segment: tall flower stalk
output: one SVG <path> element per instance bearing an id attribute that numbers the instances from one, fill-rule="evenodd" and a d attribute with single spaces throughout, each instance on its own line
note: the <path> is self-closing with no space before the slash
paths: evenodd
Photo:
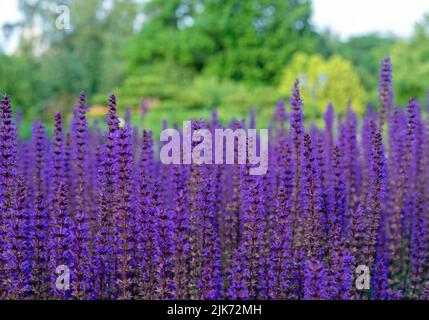
<path id="1" fill-rule="evenodd" d="M 16 132 L 15 125 L 12 120 L 12 108 L 10 104 L 8 96 L 4 96 L 1 102 L 0 127 L 0 196 L 0 217 L 1 221 L 0 228 L 0 246 L 1 244 L 0 259 L 1 264 L 0 271 L 0 297 L 7 298 L 18 298 L 19 291 L 14 288 L 22 289 L 22 283 L 21 262 L 19 257 L 23 252 L 22 242 L 20 238 L 20 233 L 23 232 L 23 220 L 22 213 L 18 209 L 17 197 L 18 193 L 17 176 L 17 153 Z"/>
<path id="2" fill-rule="evenodd" d="M 74 272 L 72 277 L 73 283 L 73 296 L 77 299 L 82 299 L 91 297 L 94 286 L 92 282 L 94 278 L 90 266 L 91 262 L 90 257 L 89 237 L 88 208 L 86 201 L 86 181 L 85 177 L 86 163 L 88 155 L 88 125 L 86 117 L 87 106 L 85 93 L 81 92 L 77 105 L 74 110 L 74 115 L 72 125 L 72 133 L 71 137 L 72 149 L 72 166 L 71 170 L 74 175 L 72 192 L 73 196 L 72 208 L 73 224 L 72 228 L 73 240 L 73 246 L 72 250 L 73 258 L 73 268 Z"/>
<path id="3" fill-rule="evenodd" d="M 320 124 L 304 122 L 305 106 L 296 81 L 291 91 L 289 116 L 284 101 L 278 103 L 269 124 L 268 169 L 263 176 L 251 175 L 252 159 L 238 163 L 239 151 L 261 153 L 262 137 L 246 136 L 246 129 L 254 129 L 263 123 L 254 109 L 248 117 L 223 124 L 215 111 L 208 120 L 192 120 L 191 135 L 201 128 L 213 136 L 217 129 L 228 129 L 234 133 L 234 164 L 213 164 L 204 162 L 202 140 L 187 141 L 189 132 L 173 125 L 180 140 L 156 142 L 157 132 L 135 126 L 134 111 L 129 107 L 122 124 L 115 94 L 109 97 L 106 124 L 88 123 L 87 115 L 89 108 L 83 92 L 74 109 L 71 127 L 64 125 L 62 114 L 56 113 L 53 137 L 41 121 L 34 121 L 30 140 L 18 136 L 8 96 L 2 98 L 0 111 L 0 299 L 337 299 L 429 299 L 428 273 L 429 143 L 429 125 L 427 113 L 417 100 L 411 98 L 405 108 L 393 105 L 392 73 L 390 59 L 384 59 L 380 70 L 379 107 L 369 106 L 366 114 L 360 117 L 349 103 L 345 114 L 338 113 L 330 103 Z M 166 165 L 157 155 L 161 148 L 180 142 L 180 148 L 175 149 L 183 160 L 191 153 L 191 163 Z M 368 268 L 371 275 L 370 289 L 360 287 L 356 272 Z M 224 161 L 229 147 L 226 136 L 223 145 Z M 211 141 L 213 152 L 217 141 Z M 150 112 L 145 104 L 143 113 Z"/>

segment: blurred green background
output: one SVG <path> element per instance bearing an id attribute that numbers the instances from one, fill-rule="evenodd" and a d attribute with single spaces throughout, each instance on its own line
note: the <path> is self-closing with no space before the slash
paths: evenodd
<path id="1" fill-rule="evenodd" d="M 328 31 L 317 32 L 312 21 L 312 4 L 310 0 L 115 0 L 65 0 L 60 2 L 70 8 L 71 30 L 60 30 L 55 27 L 58 1 L 48 0 L 18 0 L 22 18 L 18 23 L 3 25 L 3 31 L 18 34 L 18 47 L 12 54 L 0 53 L 0 92 L 9 94 L 15 107 L 22 110 L 22 122 L 29 125 L 36 117 L 51 123 L 55 111 L 60 110 L 70 115 L 80 89 L 87 91 L 91 108 L 90 117 L 102 118 L 109 93 L 116 92 L 121 113 L 128 107 L 135 123 L 141 119 L 138 115 L 143 100 L 149 111 L 143 123 L 150 128 L 158 128 L 163 118 L 172 121 L 208 116 L 212 108 L 218 108 L 220 120 L 246 116 L 250 107 L 254 108 L 263 124 L 273 115 L 275 103 L 280 99 L 287 99 L 294 79 L 300 78 L 305 104 L 305 117 L 319 119 L 328 102 L 333 101 L 336 110 L 344 111 L 349 100 L 358 113 L 363 113 L 368 102 L 377 105 L 377 87 L 379 63 L 384 56 L 391 55 L 394 68 L 395 103 L 402 104 L 412 95 L 425 103 L 429 79 L 429 16 L 425 16 L 415 27 L 413 35 L 408 39 L 372 34 L 341 40 Z M 29 126 L 24 125 L 21 130 L 26 131 Z"/>

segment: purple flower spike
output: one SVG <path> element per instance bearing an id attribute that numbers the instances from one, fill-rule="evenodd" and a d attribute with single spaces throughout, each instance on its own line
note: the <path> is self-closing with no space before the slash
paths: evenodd
<path id="1" fill-rule="evenodd" d="M 79 96 L 70 127 L 64 126 L 61 113 L 56 113 L 53 134 L 39 121 L 35 120 L 30 140 L 21 139 L 12 120 L 12 110 L 8 96 L 3 97 L 0 108 L 0 299 L 150 299 L 231 299 L 372 300 L 429 299 L 428 271 L 429 145 L 429 125 L 425 109 L 417 100 L 410 99 L 406 108 L 393 106 L 391 61 L 386 57 L 381 66 L 379 92 L 379 113 L 372 106 L 362 118 L 348 104 L 346 114 L 338 114 L 330 103 L 321 120 L 303 124 L 303 103 L 297 81 L 292 88 L 288 115 L 283 100 L 277 104 L 268 132 L 268 171 L 262 176 L 252 175 L 250 169 L 258 165 L 251 156 L 238 164 L 239 151 L 262 152 L 263 132 L 255 139 L 242 139 L 235 130 L 255 129 L 259 116 L 253 110 L 224 126 L 214 110 L 209 119 L 191 120 L 191 134 L 201 128 L 215 136 L 211 144 L 200 145 L 201 141 L 188 141 L 187 128 L 181 128 L 179 121 L 164 120 L 161 127 L 178 130 L 171 140 L 158 142 L 153 138 L 159 134 L 134 125 L 128 110 L 124 124 L 119 123 L 115 94 L 109 97 L 106 127 L 97 123 L 88 126 L 87 113 L 89 109 L 84 92 Z M 211 145 L 212 153 L 218 146 L 217 129 L 224 129 L 223 161 L 233 149 L 234 164 L 214 164 L 196 161 L 198 148 L 206 155 Z M 157 152 L 179 141 L 181 147 L 172 150 L 183 158 L 190 145 L 193 162 L 165 165 Z M 146 114 L 148 104 L 142 105 L 142 115 Z"/>
<path id="2" fill-rule="evenodd" d="M 72 123 L 71 148 L 72 146 L 72 172 L 74 176 L 74 181 L 72 193 L 74 201 L 72 205 L 73 227 L 72 225 L 73 243 L 72 253 L 73 259 L 72 269 L 73 296 L 78 299 L 90 298 L 92 296 L 94 287 L 93 282 L 94 277 L 91 273 L 91 262 L 89 254 L 89 234 L 88 209 L 86 193 L 86 186 L 85 171 L 87 167 L 88 151 L 88 125 L 86 117 L 86 113 L 88 109 L 85 93 L 81 92 L 77 105 L 74 110 L 74 115 Z"/>
<path id="3" fill-rule="evenodd" d="M 380 112 L 379 110 L 380 118 L 380 123 L 382 127 L 385 121 L 386 121 L 386 117 L 390 112 L 393 107 L 393 101 L 392 78 L 392 67 L 390 57 L 386 57 L 381 61 L 380 74 L 378 93 L 378 97 L 380 106 Z"/>

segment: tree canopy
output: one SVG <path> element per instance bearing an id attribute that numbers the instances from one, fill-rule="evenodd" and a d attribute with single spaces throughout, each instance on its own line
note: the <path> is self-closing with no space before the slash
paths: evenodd
<path id="1" fill-rule="evenodd" d="M 419 23 L 410 39 L 401 39 L 391 35 L 369 34 L 342 40 L 328 30 L 320 31 L 313 26 L 311 0 L 103 0 L 65 0 L 60 3 L 69 9 L 71 28 L 65 30 L 56 28 L 58 3 L 54 0 L 18 0 L 23 19 L 15 24 L 4 26 L 4 33 L 18 37 L 18 50 L 8 55 L 0 52 L 0 91 L 11 94 L 14 104 L 22 107 L 25 116 L 30 117 L 36 113 L 47 120 L 55 110 L 71 110 L 80 89 L 87 92 L 90 103 L 105 104 L 107 94 L 117 92 L 119 96 L 119 109 L 129 106 L 135 107 L 145 98 L 154 101 L 161 114 L 173 117 L 178 109 L 182 115 L 217 106 L 221 112 L 232 113 L 238 118 L 249 106 L 269 117 L 267 106 L 282 98 L 287 98 L 294 79 L 301 77 L 305 101 L 318 117 L 328 101 L 332 101 L 338 110 L 344 110 L 350 98 L 354 109 L 362 111 L 368 101 L 376 102 L 379 65 L 382 58 L 391 54 L 394 67 L 395 103 L 403 104 L 411 95 L 423 102 L 426 97 L 429 75 L 429 20 L 428 16 Z"/>
<path id="2" fill-rule="evenodd" d="M 333 56 L 326 60 L 319 55 L 309 55 L 302 53 L 298 53 L 293 58 L 290 64 L 285 68 L 280 86 L 281 91 L 286 95 L 289 91 L 297 77 L 300 81 L 300 86 L 304 101 L 306 102 L 307 110 L 312 107 L 315 114 L 321 115 L 329 102 L 332 102 L 338 112 L 345 112 L 349 102 L 357 112 L 362 114 L 365 107 L 367 97 L 364 89 L 357 74 L 349 61 L 339 56 Z"/>
<path id="3" fill-rule="evenodd" d="M 416 25 L 413 36 L 408 40 L 402 40 L 396 44 L 392 51 L 392 61 L 395 67 L 394 72 L 394 79 L 398 101 L 398 102 L 403 103 L 412 96 L 415 97 L 424 97 L 428 91 L 429 83 L 429 58 L 429 14 L 424 17 L 424 19 Z"/>
<path id="4" fill-rule="evenodd" d="M 288 63 L 293 54 L 299 51 L 315 52 L 318 35 L 311 24 L 311 2 L 307 0 L 246 0 L 175 0 L 166 2 L 161 0 L 151 0 L 144 7 L 145 23 L 135 42 L 137 46 L 133 59 L 134 65 L 156 62 L 160 60 L 168 60 L 197 72 L 201 72 L 218 77 L 259 83 L 264 82 L 274 83 L 279 78 L 278 68 Z"/>

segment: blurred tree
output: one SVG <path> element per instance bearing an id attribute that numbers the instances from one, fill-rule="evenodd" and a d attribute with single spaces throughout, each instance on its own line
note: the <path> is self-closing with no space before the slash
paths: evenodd
<path id="1" fill-rule="evenodd" d="M 395 102 L 403 104 L 411 97 L 425 101 L 429 83 L 429 13 L 416 26 L 412 37 L 408 40 L 401 41 L 393 48 L 392 57 L 392 61 L 394 68 Z"/>
<path id="2" fill-rule="evenodd" d="M 123 105 L 135 106 L 139 105 L 143 97 L 151 102 L 150 105 L 158 110 L 170 113 L 173 117 L 191 110 L 198 110 L 216 108 L 226 111 L 237 116 L 245 114 L 250 106 L 261 109 L 266 107 L 270 110 L 280 96 L 278 90 L 274 87 L 258 85 L 248 85 L 231 80 L 215 78 L 202 75 L 195 76 L 187 70 L 172 63 L 159 63 L 137 69 L 115 91 L 121 98 L 119 104 Z M 98 95 L 94 101 L 101 103 L 105 100 L 105 95 Z"/>
<path id="3" fill-rule="evenodd" d="M 101 0 L 87 0 L 83 1 L 69 0 L 64 1 L 60 4 L 69 8 L 70 18 L 70 29 L 57 28 L 56 19 L 63 13 L 59 11 L 59 3 L 54 0 L 18 0 L 23 18 L 18 26 L 21 36 L 19 48 L 17 54 L 36 65 L 34 76 L 37 80 L 37 90 L 39 97 L 39 101 L 47 102 L 47 106 L 61 109 L 61 105 L 70 108 L 78 92 L 83 89 L 87 91 L 89 96 L 101 90 L 110 90 L 121 82 L 126 66 L 123 55 L 134 30 L 134 24 L 137 13 L 137 2 L 133 0 L 119 0 L 115 1 Z"/>
<path id="4" fill-rule="evenodd" d="M 381 59 L 386 56 L 389 55 L 393 46 L 397 40 L 394 36 L 383 36 L 376 34 L 369 34 L 367 35 L 350 37 L 347 41 L 331 41 L 332 51 L 350 61 L 361 79 L 364 80 L 362 83 L 366 90 L 371 93 L 371 98 L 376 102 L 377 92 L 378 76 Z"/>
<path id="5" fill-rule="evenodd" d="M 120 105 L 138 106 L 143 98 L 165 102 L 176 101 L 176 105 L 182 102 L 180 98 L 183 94 L 183 88 L 190 87 L 192 80 L 191 74 L 186 70 L 171 63 L 159 63 L 137 68 L 129 75 L 119 87 L 114 90 L 119 98 Z M 96 102 L 100 103 L 104 103 L 106 98 L 105 94 L 101 94 L 96 97 Z M 186 100 L 184 107 L 188 106 L 194 102 Z"/>
<path id="6" fill-rule="evenodd" d="M 35 93 L 33 89 L 34 83 L 32 77 L 27 76 L 32 73 L 31 72 L 33 66 L 26 60 L 17 56 L 10 56 L 0 53 L 0 94 L 8 94 L 12 99 L 13 105 L 20 107 L 31 104 L 31 103 L 35 97 Z"/>
<path id="7" fill-rule="evenodd" d="M 208 75 L 252 82 L 277 82 L 280 69 L 296 51 L 315 52 L 318 38 L 310 22 L 311 12 L 311 1 L 305 0 L 177 0 L 168 1 L 151 0 L 144 7 L 145 17 L 142 30 L 133 52 L 133 66 L 164 60 L 171 61 L 195 71 L 201 71 Z"/>
<path id="8" fill-rule="evenodd" d="M 305 103 L 310 114 L 317 116 L 323 112 L 329 102 L 333 102 L 335 109 L 340 112 L 344 112 L 349 102 L 358 113 L 363 113 L 367 97 L 358 75 L 354 70 L 351 63 L 347 60 L 339 56 L 334 56 L 327 60 L 318 55 L 308 55 L 303 53 L 299 53 L 294 56 L 289 65 L 285 68 L 280 86 L 281 92 L 287 96 L 296 78 L 300 79 L 300 85 Z"/>
<path id="9" fill-rule="evenodd" d="M 399 98 L 415 95 L 421 96 L 427 86 L 420 80 L 428 76 L 426 63 L 428 35 L 426 21 L 420 24 L 411 40 L 395 45 L 397 38 L 373 34 L 356 37 L 343 41 L 328 31 L 317 33 L 311 22 L 311 0 L 76 0 L 63 0 L 60 4 L 69 7 L 71 29 L 58 29 L 55 22 L 60 14 L 57 10 L 60 3 L 55 0 L 18 0 L 23 19 L 19 23 L 3 27 L 6 36 L 18 31 L 20 38 L 18 50 L 11 56 L 0 56 L 0 89 L 16 97 L 15 103 L 30 107 L 33 112 L 51 117 L 53 110 L 70 110 L 80 89 L 86 90 L 92 102 L 105 103 L 107 94 L 117 88 L 121 105 L 136 106 L 145 96 L 159 101 L 159 108 L 170 114 L 178 109 L 184 112 L 215 106 L 239 114 L 251 105 L 262 110 L 279 97 L 279 86 L 284 95 L 288 95 L 292 82 L 297 75 L 304 74 L 303 83 L 306 87 L 306 105 L 317 117 L 329 98 L 342 109 L 350 96 L 356 108 L 361 108 L 367 95 L 376 100 L 379 62 L 394 47 L 393 61 L 395 72 L 394 76 Z M 298 52 L 306 52 L 306 56 L 299 58 Z M 313 110 L 311 103 L 318 105 Z"/>

